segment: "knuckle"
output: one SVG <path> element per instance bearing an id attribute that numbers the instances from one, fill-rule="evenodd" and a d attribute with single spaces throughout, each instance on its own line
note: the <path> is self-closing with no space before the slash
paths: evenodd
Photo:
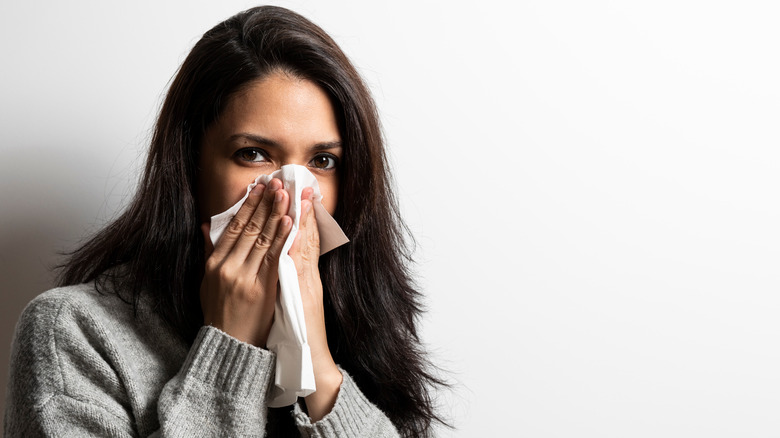
<path id="1" fill-rule="evenodd" d="M 245 276 L 238 276 L 232 281 L 233 291 L 239 295 L 243 296 L 249 288 L 248 285 L 248 281 Z"/>
<path id="2" fill-rule="evenodd" d="M 255 247 L 260 250 L 267 250 L 270 246 L 270 242 L 268 238 L 264 235 L 260 235 L 255 242 Z"/>
<path id="3" fill-rule="evenodd" d="M 241 302 L 249 304 L 257 302 L 262 292 L 257 286 L 254 275 L 248 274 L 250 275 L 240 275 L 234 279 L 231 285 L 231 295 Z"/>
<path id="4" fill-rule="evenodd" d="M 224 281 L 234 279 L 234 271 L 231 267 L 226 264 L 222 264 L 217 268 L 216 273 L 219 279 Z"/>
<path id="5" fill-rule="evenodd" d="M 227 228 L 226 228 L 225 232 L 235 236 L 239 235 L 245 227 L 246 223 L 236 216 L 230 221 Z"/>
<path id="6" fill-rule="evenodd" d="M 243 229 L 245 234 L 250 235 L 250 236 L 259 234 L 261 230 L 260 226 L 254 221 L 249 221 Z"/>
<path id="7" fill-rule="evenodd" d="M 220 267 L 220 263 L 215 258 L 211 257 L 209 258 L 208 258 L 205 264 L 205 268 L 206 272 L 215 272 Z"/>

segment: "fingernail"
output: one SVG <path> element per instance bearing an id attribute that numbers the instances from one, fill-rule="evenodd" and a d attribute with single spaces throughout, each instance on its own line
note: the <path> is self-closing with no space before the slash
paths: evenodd
<path id="1" fill-rule="evenodd" d="M 306 203 L 303 205 L 302 214 L 304 215 L 308 214 L 309 210 L 311 207 L 311 203 Z"/>
<path id="2" fill-rule="evenodd" d="M 259 184 L 257 184 L 251 191 L 250 193 L 254 195 L 258 195 L 262 193 L 263 193 L 264 189 L 265 189 L 265 185 Z"/>
<path id="3" fill-rule="evenodd" d="M 274 197 L 275 202 L 280 202 L 282 199 L 283 195 L 283 191 L 281 190 L 277 190 L 275 194 L 275 199 Z"/>

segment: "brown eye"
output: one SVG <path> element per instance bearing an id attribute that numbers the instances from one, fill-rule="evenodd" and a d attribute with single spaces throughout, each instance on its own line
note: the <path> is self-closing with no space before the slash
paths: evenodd
<path id="1" fill-rule="evenodd" d="M 236 156 L 243 161 L 252 162 L 261 162 L 266 161 L 265 155 L 259 150 L 251 148 L 243 149 L 236 152 Z"/>
<path id="2" fill-rule="evenodd" d="M 332 169 L 336 167 L 336 158 L 330 155 L 318 155 L 310 161 L 310 165 L 318 169 L 325 170 Z"/>

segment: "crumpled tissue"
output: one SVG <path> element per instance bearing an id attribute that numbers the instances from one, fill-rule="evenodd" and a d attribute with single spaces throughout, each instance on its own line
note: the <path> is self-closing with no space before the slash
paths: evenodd
<path id="1" fill-rule="evenodd" d="M 337 223 L 324 208 L 321 203 L 322 196 L 316 178 L 306 167 L 298 165 L 286 165 L 269 175 L 261 175 L 247 187 L 247 191 L 244 197 L 229 209 L 211 218 L 210 238 L 215 245 L 229 223 L 243 204 L 252 188 L 260 183 L 267 184 L 274 178 L 281 179 L 290 198 L 289 214 L 293 220 L 292 229 L 284 245 L 278 266 L 279 283 L 274 318 L 269 334 L 266 348 L 276 354 L 275 386 L 268 407 L 281 407 L 290 405 L 296 402 L 298 396 L 304 397 L 316 391 L 311 354 L 307 339 L 306 327 L 296 268 L 294 262 L 288 253 L 299 228 L 302 190 L 307 187 L 312 187 L 314 191 L 313 203 L 320 240 L 320 254 L 323 254 L 349 241 Z"/>

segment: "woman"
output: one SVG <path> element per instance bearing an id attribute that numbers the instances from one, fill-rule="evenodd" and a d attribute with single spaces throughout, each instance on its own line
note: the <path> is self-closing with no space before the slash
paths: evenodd
<path id="1" fill-rule="evenodd" d="M 28 306 L 20 319 L 14 343 L 5 430 L 8 436 L 62 435 L 199 436 L 428 436 L 436 417 L 428 389 L 441 383 L 427 371 L 416 330 L 420 299 L 406 268 L 410 256 L 403 239 L 404 230 L 391 190 L 377 114 L 370 94 L 352 65 L 329 36 L 303 17 L 279 7 L 259 7 L 240 13 L 213 28 L 195 45 L 173 82 L 160 112 L 139 192 L 123 215 L 72 254 L 61 273 L 61 288 L 43 293 Z M 256 186 L 221 239 L 213 246 L 208 236 L 210 218 L 239 200 L 255 176 L 269 174 L 286 163 L 306 166 L 317 178 L 325 207 L 352 241 L 320 257 L 311 188 L 303 192 L 301 226 L 290 254 L 297 268 L 317 391 L 287 408 L 267 408 L 275 356 L 264 348 L 274 314 L 277 278 L 275 262 L 293 221 L 286 214 L 291 200 L 278 179 Z"/>

